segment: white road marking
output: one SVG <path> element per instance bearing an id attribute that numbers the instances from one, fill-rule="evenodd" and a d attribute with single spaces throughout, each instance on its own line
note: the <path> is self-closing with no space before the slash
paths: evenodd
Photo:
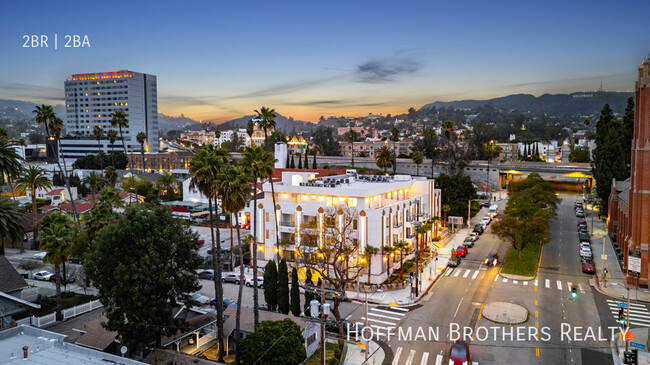
<path id="1" fill-rule="evenodd" d="M 428 352 L 424 352 L 422 357 L 421 364 L 422 365 L 426 365 L 428 360 L 429 354 Z"/>
<path id="2" fill-rule="evenodd" d="M 460 270 L 455 270 L 455 272 L 453 276 L 456 277 L 458 277 L 461 272 Z"/>
<path id="3" fill-rule="evenodd" d="M 401 354 L 402 350 L 402 347 L 399 347 L 396 352 L 392 365 L 399 365 L 399 358 Z"/>
<path id="4" fill-rule="evenodd" d="M 472 277 L 472 279 L 476 279 L 477 275 L 478 277 L 479 271 L 480 270 L 476 270 Z"/>
<path id="5" fill-rule="evenodd" d="M 455 312 L 454 317 L 455 318 L 461 305 L 464 298 L 461 298 L 460 302 L 459 303 Z"/>
<path id="6" fill-rule="evenodd" d="M 513 284 L 518 284 L 518 281 L 517 280 L 513 280 Z"/>
<path id="7" fill-rule="evenodd" d="M 410 350 L 409 356 L 407 358 L 405 365 L 412 365 L 413 358 L 415 355 L 415 350 Z"/>
<path id="8" fill-rule="evenodd" d="M 396 326 L 396 323 L 383 321 L 378 320 L 370 318 L 367 319 L 367 320 L 387 325 Z M 366 320 L 366 318 L 365 317 L 361 317 L 362 320 Z"/>
<path id="9" fill-rule="evenodd" d="M 402 317 L 406 314 L 402 313 L 397 313 L 392 311 L 384 310 L 376 308 L 371 308 L 371 311 L 377 312 L 384 313 L 392 315 L 394 315 Z"/>
<path id="10" fill-rule="evenodd" d="M 372 313 L 368 313 L 368 316 L 370 317 L 371 316 L 376 317 L 380 319 L 383 319 L 392 321 L 396 321 L 396 322 L 400 320 L 399 318 L 396 318 L 379 314 Z M 371 320 L 374 320 L 374 318 L 369 318 Z"/>
<path id="11" fill-rule="evenodd" d="M 503 283 L 507 283 L 508 281 L 507 277 L 506 279 L 505 277 L 503 280 Z"/>
<path id="12" fill-rule="evenodd" d="M 436 360 L 435 365 L 442 365 L 443 361 L 443 355 L 439 354 L 436 356 Z"/>
<path id="13" fill-rule="evenodd" d="M 585 293 L 585 291 L 581 284 L 578 284 L 579 289 L 581 293 Z"/>
<path id="14" fill-rule="evenodd" d="M 446 271 L 444 276 L 447 277 L 451 275 L 451 273 L 455 270 L 453 269 L 449 270 Z"/>
<path id="15" fill-rule="evenodd" d="M 572 283 L 571 282 L 567 282 L 567 290 L 568 290 L 570 291 L 572 287 Z"/>
<path id="16" fill-rule="evenodd" d="M 534 282 L 534 286 L 538 286 L 538 281 L 537 278 Z"/>
<path id="17" fill-rule="evenodd" d="M 496 274 L 494 281 L 495 282 L 498 280 L 499 276 L 497 275 Z"/>
<path id="18" fill-rule="evenodd" d="M 547 279 L 545 281 L 545 286 L 546 288 L 550 288 L 550 281 L 551 280 Z"/>
<path id="19" fill-rule="evenodd" d="M 558 280 L 556 281 L 558 290 L 562 290 L 562 285 L 560 280 Z"/>
<path id="20" fill-rule="evenodd" d="M 396 310 L 404 312 L 408 312 L 409 310 L 410 309 L 393 306 L 390 306 L 391 310 Z"/>
<path id="21" fill-rule="evenodd" d="M 469 276 L 470 272 L 470 270 L 466 270 L 464 274 L 463 273 L 463 278 L 467 278 Z"/>

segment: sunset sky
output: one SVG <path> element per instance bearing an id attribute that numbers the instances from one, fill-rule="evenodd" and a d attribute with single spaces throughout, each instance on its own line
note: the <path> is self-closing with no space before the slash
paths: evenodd
<path id="1" fill-rule="evenodd" d="M 167 2 L 23 1 L 3 2 L 0 22 L 0 98 L 55 104 L 63 103 L 63 81 L 72 74 L 128 69 L 158 76 L 159 112 L 175 116 L 182 114 L 197 120 L 221 122 L 248 114 L 263 105 L 275 108 L 280 114 L 314 122 L 322 115 L 398 114 L 437 100 L 482 99 L 517 93 L 541 94 L 596 90 L 602 82 L 604 90 L 633 91 L 637 67 L 650 50 L 650 32 L 648 28 L 649 1 L 326 1 L 171 1 Z M 91 48 L 63 49 L 65 34 L 88 35 Z M 49 48 L 23 48 L 25 34 L 46 34 L 50 39 Z M 52 42 L 55 32 L 59 37 L 59 49 L 54 50 Z"/>

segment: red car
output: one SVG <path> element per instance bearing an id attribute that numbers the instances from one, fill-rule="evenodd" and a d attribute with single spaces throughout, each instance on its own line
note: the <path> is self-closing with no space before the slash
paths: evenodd
<path id="1" fill-rule="evenodd" d="M 465 257 L 467 253 L 468 250 L 466 246 L 462 245 L 457 248 L 456 249 L 456 255 L 461 257 Z"/>
<path id="2" fill-rule="evenodd" d="M 584 262 L 582 265 L 582 269 L 583 273 L 592 274 L 596 273 L 595 272 L 595 268 L 593 263 L 588 262 Z"/>
<path id="3" fill-rule="evenodd" d="M 470 359 L 470 356 L 468 344 L 464 341 L 458 339 L 453 345 L 451 349 L 449 358 L 451 363 L 453 362 L 454 365 L 461 365 L 465 363 L 469 363 Z"/>

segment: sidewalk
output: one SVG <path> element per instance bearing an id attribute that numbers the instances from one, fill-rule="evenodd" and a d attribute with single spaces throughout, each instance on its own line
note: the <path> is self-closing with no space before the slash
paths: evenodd
<path id="1" fill-rule="evenodd" d="M 375 341 L 368 341 L 368 360 L 366 363 L 365 343 L 363 342 L 358 344 L 346 340 L 346 354 L 344 362 L 345 365 L 359 365 L 363 364 L 372 365 L 378 365 L 382 364 L 385 358 L 385 354 L 383 349 Z"/>
<path id="2" fill-rule="evenodd" d="M 627 298 L 628 293 L 626 281 L 626 275 L 622 270 L 620 265 L 611 239 L 607 234 L 605 222 L 594 216 L 593 233 L 591 236 L 592 244 L 593 259 L 596 269 L 596 275 L 590 280 L 590 284 L 594 286 L 600 293 L 619 299 L 623 298 Z M 629 291 L 630 299 L 641 301 L 650 302 L 650 292 L 646 289 L 630 286 Z M 592 212 L 589 208 L 585 219 L 590 230 L 592 229 Z M 601 281 L 601 277 L 605 268 L 608 270 L 606 281 Z M 606 260 L 603 260 L 602 254 L 606 255 Z"/>

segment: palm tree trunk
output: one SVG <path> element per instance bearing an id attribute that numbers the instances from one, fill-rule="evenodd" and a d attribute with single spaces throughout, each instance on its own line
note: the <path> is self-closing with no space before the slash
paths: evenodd
<path id="1" fill-rule="evenodd" d="M 351 164 L 354 169 L 354 142 L 355 141 L 351 140 Z"/>
<path id="2" fill-rule="evenodd" d="M 59 147 L 59 152 L 63 161 L 63 167 L 62 167 L 57 155 L 57 164 L 60 171 L 63 171 L 65 184 L 67 189 L 70 200 L 71 206 L 73 213 L 73 218 L 78 224 L 79 220 L 79 217 L 77 212 L 76 207 L 72 194 L 66 164 L 65 159 L 63 156 L 63 152 L 62 147 L 60 143 L 60 140 L 57 136 L 56 142 Z"/>
<path id="3" fill-rule="evenodd" d="M 254 202 L 253 217 L 254 221 L 252 226 L 253 228 L 253 243 L 251 251 L 251 257 L 253 265 L 253 285 L 254 313 L 254 328 L 256 329 L 259 324 L 259 299 L 257 277 L 257 210 L 257 194 L 256 189 L 257 179 L 256 177 L 253 188 Z"/>
<path id="4" fill-rule="evenodd" d="M 215 243 L 215 235 L 213 213 L 212 206 L 213 208 L 212 198 L 208 197 L 209 210 L 210 216 L 211 247 L 212 249 L 212 265 L 214 273 L 214 279 L 213 281 L 215 290 L 217 317 L 217 325 L 219 349 L 218 361 L 223 362 L 224 353 L 223 326 L 223 296 L 221 293 L 221 275 L 220 260 L 220 249 L 216 242 L 219 242 L 220 238 L 218 234 Z"/>
<path id="5" fill-rule="evenodd" d="M 371 283 L 371 263 L 372 257 L 373 256 L 369 255 L 368 260 L 368 285 L 372 284 Z"/>
<path id="6" fill-rule="evenodd" d="M 100 161 L 100 167 L 102 171 L 103 169 L 103 160 L 101 155 L 102 151 L 101 144 L 100 140 L 98 138 L 98 157 Z"/>
<path id="7" fill-rule="evenodd" d="M 241 259 L 240 264 L 240 279 L 238 295 L 238 302 L 236 318 L 235 338 L 236 354 L 236 363 L 239 364 L 240 362 L 240 352 L 238 348 L 239 343 L 240 331 L 241 307 L 243 293 L 244 279 L 244 271 L 243 256 L 243 252 L 241 248 L 241 239 L 239 223 L 238 214 L 235 215 L 235 220 L 237 228 L 238 247 L 240 248 L 240 255 Z"/>
<path id="8" fill-rule="evenodd" d="M 403 252 L 404 251 L 400 250 L 400 280 L 404 279 L 403 278 Z"/>
<path id="9" fill-rule="evenodd" d="M 32 202 L 33 224 L 33 236 L 36 241 L 37 233 L 37 221 L 38 219 L 37 210 L 36 193 L 34 188 L 32 188 Z M 24 253 L 24 246 L 21 239 L 20 253 Z M 4 245 L 4 242 L 1 243 Z"/>
<path id="10" fill-rule="evenodd" d="M 119 132 L 123 147 L 125 155 L 127 159 L 127 169 L 130 167 L 129 158 L 127 150 L 125 141 L 123 137 L 121 126 L 122 125 L 118 125 Z M 133 171 L 130 171 L 131 175 L 131 180 L 133 188 L 135 192 L 136 198 L 136 202 L 138 201 L 137 196 L 137 188 L 134 180 L 134 176 Z M 129 190 L 129 205 L 132 204 L 132 200 L 133 198 L 131 193 Z"/>
<path id="11" fill-rule="evenodd" d="M 91 202 L 93 206 L 94 208 L 95 206 L 95 201 L 96 187 L 95 185 L 91 185 Z"/>
<path id="12" fill-rule="evenodd" d="M 61 313 L 61 283 L 60 268 L 59 264 L 55 264 L 55 273 L 56 295 L 56 309 L 57 317 L 59 317 L 60 319 Z"/>

